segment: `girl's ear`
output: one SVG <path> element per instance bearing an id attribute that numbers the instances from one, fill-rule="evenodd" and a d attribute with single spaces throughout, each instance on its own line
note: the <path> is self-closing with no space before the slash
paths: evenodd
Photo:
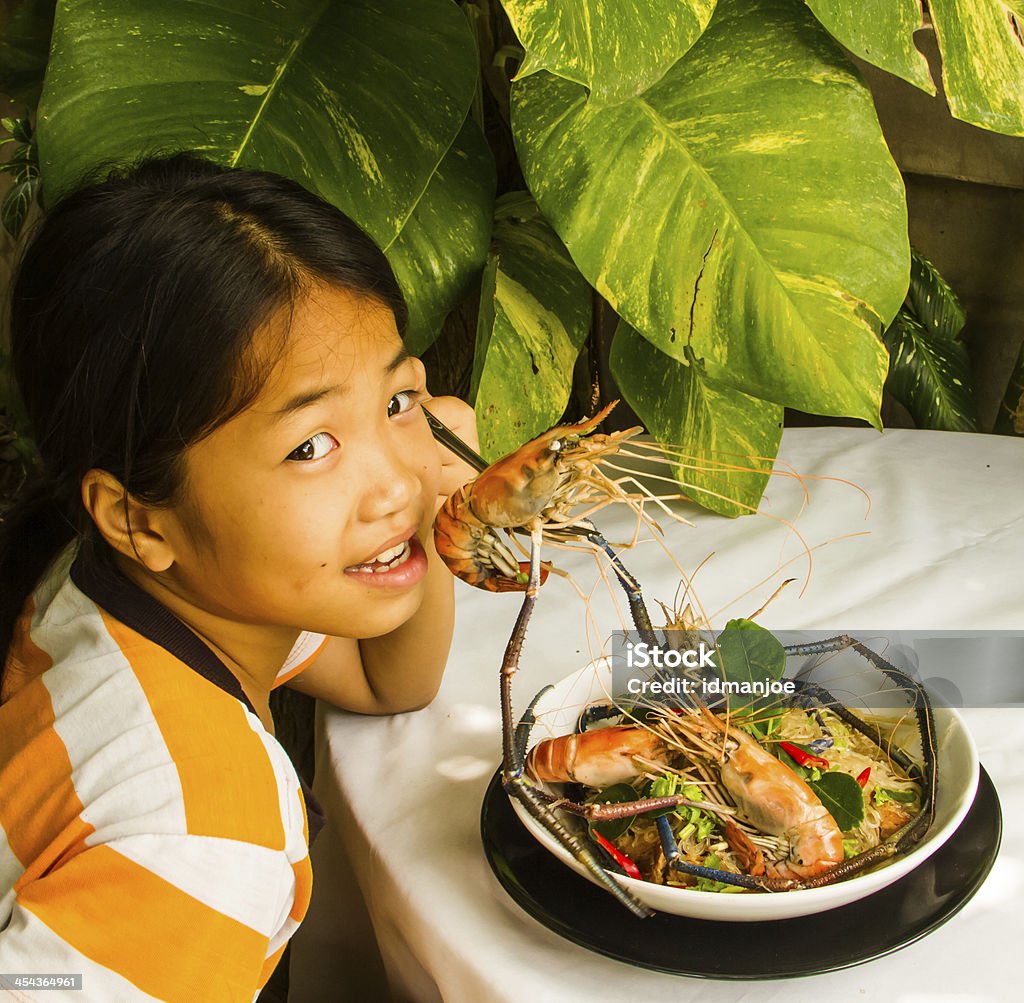
<path id="1" fill-rule="evenodd" d="M 83 476 L 81 487 L 83 504 L 106 542 L 119 553 L 155 573 L 167 571 L 174 562 L 173 548 L 163 530 L 163 523 L 168 511 L 146 505 L 127 492 L 118 479 L 108 472 L 100 469 L 91 469 Z"/>

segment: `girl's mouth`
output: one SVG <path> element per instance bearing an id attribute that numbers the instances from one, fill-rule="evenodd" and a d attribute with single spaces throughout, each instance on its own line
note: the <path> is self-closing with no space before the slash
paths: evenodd
<path id="1" fill-rule="evenodd" d="M 427 571 L 427 559 L 423 548 L 415 535 L 383 551 L 370 561 L 345 568 L 346 575 L 358 576 L 366 585 L 396 587 L 412 585 L 419 581 Z"/>

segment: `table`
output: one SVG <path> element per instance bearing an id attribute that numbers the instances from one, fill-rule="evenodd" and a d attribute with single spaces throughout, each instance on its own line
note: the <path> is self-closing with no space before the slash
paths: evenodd
<path id="1" fill-rule="evenodd" d="M 898 953 L 854 968 L 803 979 L 760 983 L 693 980 L 641 970 L 592 954 L 550 932 L 516 907 L 492 877 L 478 838 L 482 794 L 500 758 L 497 666 L 520 604 L 517 596 L 487 594 L 459 585 L 455 640 L 441 691 L 429 708 L 381 720 L 320 708 L 316 789 L 331 820 L 314 849 L 314 904 L 293 949 L 291 1003 L 332 1000 L 486 1003 L 700 999 L 709 1003 L 836 1003 L 882 999 L 896 1003 L 976 1003 L 1019 998 L 1018 944 L 1024 921 L 1024 710 L 996 705 L 964 711 L 1003 806 L 1003 847 L 986 884 L 950 923 Z M 674 554 L 690 572 L 711 552 L 694 585 L 715 626 L 757 609 L 785 577 L 799 577 L 757 619 L 768 628 L 875 629 L 1024 629 L 1024 440 L 926 431 L 821 428 L 785 430 L 778 464 L 817 477 L 846 478 L 870 494 L 871 510 L 859 490 L 834 480 L 808 480 L 809 504 L 795 525 L 813 550 L 813 570 L 801 597 L 807 559 L 788 524 L 761 516 L 732 520 L 698 513 L 695 529 L 661 519 Z M 514 687 L 518 709 L 544 684 L 561 678 L 590 660 L 581 602 L 565 583 L 553 577 L 543 588 Z M 678 577 L 658 548 L 646 543 L 628 553 L 628 565 L 644 584 L 647 597 L 671 601 Z M 761 511 L 790 519 L 800 508 L 800 482 L 774 477 Z M 629 513 L 610 510 L 597 519 L 609 540 L 629 536 Z M 610 599 L 594 601 L 598 633 L 617 627 Z M 572 554 L 560 564 L 592 580 L 593 559 Z M 742 938 L 723 943 L 722 951 L 743 951 Z"/>

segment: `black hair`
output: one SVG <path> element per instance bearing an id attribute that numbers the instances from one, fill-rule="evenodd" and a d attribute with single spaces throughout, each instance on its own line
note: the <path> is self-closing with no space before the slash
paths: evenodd
<path id="1" fill-rule="evenodd" d="M 290 310 L 310 284 L 320 281 L 374 298 L 392 309 L 400 333 L 408 318 L 404 299 L 383 253 L 346 215 L 293 181 L 265 172 L 223 168 L 188 153 L 147 161 L 76 191 L 48 213 L 22 257 L 12 289 L 10 323 L 12 366 L 42 461 L 42 476 L 24 489 L 0 522 L 0 671 L 20 607 L 56 554 L 76 536 L 94 552 L 106 549 L 80 499 L 82 477 L 92 467 L 110 471 L 135 498 L 154 505 L 173 503 L 182 486 L 182 451 L 243 410 L 258 394 L 274 361 L 260 363 L 248 349 L 254 333 L 278 310 Z"/>

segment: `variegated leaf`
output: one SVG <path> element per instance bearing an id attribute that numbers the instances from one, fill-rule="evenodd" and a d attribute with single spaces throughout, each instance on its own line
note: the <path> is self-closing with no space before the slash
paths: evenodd
<path id="1" fill-rule="evenodd" d="M 491 230 L 495 184 L 495 168 L 490 149 L 475 122 L 468 118 L 450 150 L 442 161 L 397 239 L 385 250 L 409 304 L 409 320 L 404 339 L 408 350 L 418 356 L 435 341 L 447 313 L 473 291 L 486 258 Z"/>
<path id="2" fill-rule="evenodd" d="M 0 224 L 14 238 L 18 237 L 24 224 L 37 193 L 40 183 L 39 175 L 32 175 L 20 180 L 16 180 L 12 187 L 7 191 L 0 206 Z"/>
<path id="3" fill-rule="evenodd" d="M 989 130 L 1024 137 L 1024 7 L 1019 0 L 928 0 L 942 58 L 944 87 L 949 108 L 954 117 Z"/>
<path id="4" fill-rule="evenodd" d="M 901 310 L 884 336 L 891 356 L 891 368 L 886 388 L 910 414 L 919 428 L 971 432 L 978 431 L 972 379 L 966 348 L 959 342 L 934 337 L 926 327 L 906 310 Z"/>
<path id="5" fill-rule="evenodd" d="M 659 442 L 667 445 L 676 444 L 681 461 L 673 469 L 688 496 L 704 507 L 731 517 L 755 511 L 771 470 L 782 432 L 783 408 L 742 393 L 708 375 L 702 362 L 686 349 L 687 365 L 662 353 L 626 323 L 620 322 L 612 343 L 610 363 L 613 374 L 626 400 Z"/>
<path id="6" fill-rule="evenodd" d="M 920 0 L 860 0 L 853 4 L 846 0 L 805 0 L 818 19 L 838 41 L 860 58 L 905 80 L 930 94 L 937 93 L 926 58 L 916 49 L 912 34 L 923 25 Z"/>
<path id="7" fill-rule="evenodd" d="M 4 117 L 0 122 L 0 129 L 10 134 L 6 137 L 0 136 L 0 148 L 6 155 L 6 159 L 0 161 L 0 175 L 8 174 L 11 182 L 0 203 L 0 227 L 14 238 L 18 238 L 27 219 L 33 203 L 38 197 L 40 189 L 40 177 L 36 144 L 30 114 L 26 114 L 19 118 Z M 11 152 L 2 149 L 7 146 Z M 4 361 L 0 357 L 0 366 Z"/>
<path id="8" fill-rule="evenodd" d="M 527 193 L 515 192 L 502 197 L 496 206 L 492 252 L 481 292 L 472 392 L 476 405 L 482 454 L 491 459 L 504 455 L 557 422 L 568 403 L 573 366 L 591 325 L 591 288 L 579 273 L 561 242 Z"/>
<path id="9" fill-rule="evenodd" d="M 513 86 L 513 127 L 527 183 L 585 276 L 624 318 L 665 353 L 683 362 L 688 341 L 711 375 L 751 395 L 814 413 L 862 417 L 876 425 L 888 359 L 878 333 L 899 309 L 908 285 L 909 255 L 903 183 L 882 138 L 870 94 L 810 11 L 783 0 L 720 0 L 711 25 L 687 55 L 644 95 L 609 108 L 588 103 L 584 88 L 546 73 L 537 74 Z"/>
<path id="10" fill-rule="evenodd" d="M 476 83 L 475 51 L 463 18 L 448 0 L 423 0 L 412 9 L 400 0 L 296 0 L 286 6 L 264 0 L 243 0 L 221 9 L 201 0 L 169 0 L 143 5 L 126 0 L 61 0 L 38 127 L 42 166 L 51 198 L 57 198 L 86 171 L 106 161 L 121 162 L 158 149 L 190 149 L 230 165 L 272 169 L 303 182 L 361 221 L 382 247 L 394 240 L 463 123 Z"/>
<path id="11" fill-rule="evenodd" d="M 908 296 L 914 313 L 932 335 L 939 339 L 952 342 L 962 329 L 966 321 L 966 314 L 957 297 L 932 263 L 912 248 L 910 286 Z"/>
<path id="12" fill-rule="evenodd" d="M 448 0 L 421 0 L 412 6 L 399 0 L 237 0 L 229 5 L 212 5 L 204 0 L 155 0 L 144 5 L 124 0 L 63 0 L 58 5 L 51 55 L 37 127 L 46 199 L 56 199 L 101 165 L 134 161 L 146 155 L 188 149 L 227 165 L 271 170 L 297 180 L 346 212 L 391 256 L 403 280 L 418 345 L 430 342 L 438 322 L 478 273 L 482 260 L 481 221 L 488 220 L 493 192 L 488 158 L 462 142 L 448 161 L 444 161 L 464 123 L 479 77 L 475 46 L 460 10 Z M 413 228 L 406 240 L 399 237 L 408 223 Z"/>
<path id="13" fill-rule="evenodd" d="M 588 87 L 595 102 L 611 104 L 642 92 L 658 80 L 690 47 L 706 28 L 717 0 L 501 0 L 504 8 L 527 54 L 518 74 L 519 79 L 543 69 Z"/>

